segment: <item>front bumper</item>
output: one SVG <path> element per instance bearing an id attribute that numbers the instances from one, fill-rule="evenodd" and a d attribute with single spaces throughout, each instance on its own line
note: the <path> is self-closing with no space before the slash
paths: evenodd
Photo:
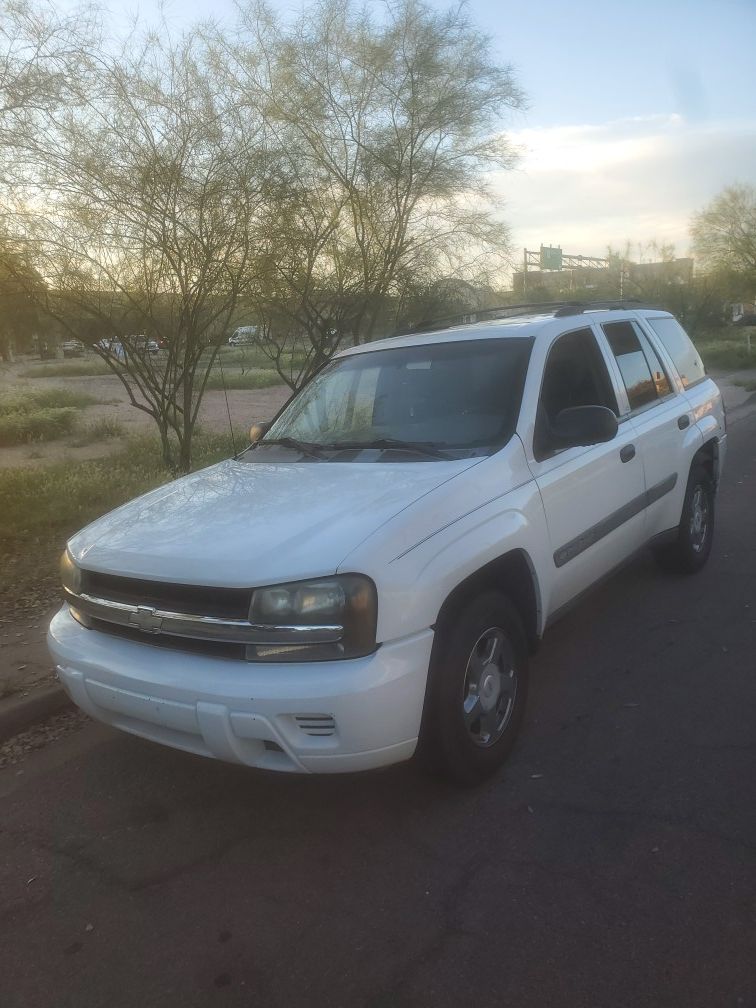
<path id="1" fill-rule="evenodd" d="M 416 749 L 433 638 L 431 629 L 383 646 L 368 657 L 348 661 L 289 664 L 248 663 L 169 650 L 104 634 L 79 625 L 65 606 L 52 618 L 47 641 L 61 682 L 75 703 L 92 717 L 133 734 L 183 750 L 236 763 L 278 771 L 326 773 L 362 770 L 407 760 Z"/>

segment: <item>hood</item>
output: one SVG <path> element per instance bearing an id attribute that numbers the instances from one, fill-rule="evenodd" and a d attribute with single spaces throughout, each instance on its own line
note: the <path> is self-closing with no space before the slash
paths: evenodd
<path id="1" fill-rule="evenodd" d="M 90 570 L 158 581 L 237 587 L 249 587 L 335 573 L 341 561 L 368 536 L 403 509 L 481 460 L 475 459 L 410 463 L 246 463 L 230 460 L 165 485 L 100 518 L 72 538 L 68 547 L 75 561 Z"/>

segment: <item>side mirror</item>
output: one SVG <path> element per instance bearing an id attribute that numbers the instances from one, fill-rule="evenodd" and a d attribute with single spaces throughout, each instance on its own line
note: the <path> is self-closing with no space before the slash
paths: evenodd
<path id="1" fill-rule="evenodd" d="M 264 435 L 268 430 L 270 425 L 267 423 L 257 423 L 252 425 L 249 431 L 249 436 L 250 444 L 256 444 Z"/>
<path id="2" fill-rule="evenodd" d="M 613 440 L 618 430 L 618 421 L 612 410 L 601 406 L 580 406 L 562 410 L 556 417 L 551 427 L 550 434 L 556 445 L 561 448 L 580 446 L 588 446 Z"/>

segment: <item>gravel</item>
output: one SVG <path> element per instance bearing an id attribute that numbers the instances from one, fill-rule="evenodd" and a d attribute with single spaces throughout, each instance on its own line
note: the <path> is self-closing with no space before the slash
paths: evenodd
<path id="1" fill-rule="evenodd" d="M 0 745 L 0 768 L 17 765 L 30 753 L 74 732 L 85 726 L 91 720 L 82 712 L 77 710 L 60 713 L 17 735 Z"/>

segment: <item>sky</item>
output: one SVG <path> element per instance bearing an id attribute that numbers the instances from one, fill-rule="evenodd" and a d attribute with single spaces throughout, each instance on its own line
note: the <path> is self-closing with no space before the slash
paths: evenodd
<path id="1" fill-rule="evenodd" d="M 500 61 L 511 64 L 528 100 L 528 109 L 513 115 L 504 128 L 521 155 L 517 169 L 493 176 L 494 190 L 504 202 L 502 217 L 510 227 L 516 258 L 523 250 L 558 244 L 570 254 L 603 255 L 609 245 L 621 250 L 626 244 L 673 243 L 678 255 L 688 254 L 690 218 L 726 186 L 737 182 L 756 183 L 756 0 L 530 0 L 469 0 L 467 7 L 474 22 L 490 35 Z M 180 25 L 190 18 L 213 17 L 233 21 L 233 0 L 169 0 L 163 7 L 169 23 Z M 112 4 L 111 9 L 120 17 L 127 8 L 149 19 L 155 15 L 157 0 Z M 288 0 L 268 0 L 280 13 L 295 13 L 304 5 Z M 432 6 L 443 8 L 448 4 L 430 0 Z"/>

